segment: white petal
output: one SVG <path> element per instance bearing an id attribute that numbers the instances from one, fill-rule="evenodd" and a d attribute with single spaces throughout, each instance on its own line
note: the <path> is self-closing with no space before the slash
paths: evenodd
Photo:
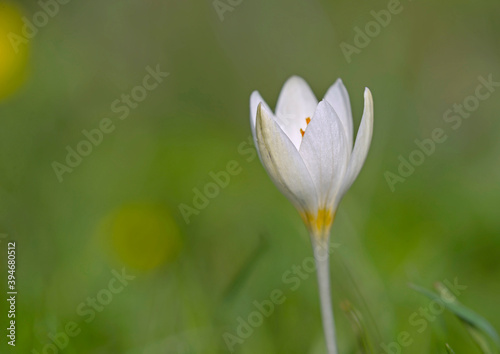
<path id="1" fill-rule="evenodd" d="M 317 99 L 305 80 L 297 76 L 294 76 L 286 81 L 279 96 L 276 108 L 276 116 L 280 126 L 298 150 L 302 139 L 301 129 L 305 130 L 307 126 L 306 118 L 312 117 L 318 103 Z"/>
<path id="2" fill-rule="evenodd" d="M 373 129 L 373 120 L 374 116 L 373 107 L 373 99 L 370 90 L 366 87 L 364 95 L 364 110 L 363 115 L 357 135 L 355 145 L 351 155 L 346 174 L 343 183 L 341 193 L 339 193 L 339 198 L 338 203 L 357 177 L 364 163 L 368 153 L 372 137 Z"/>
<path id="3" fill-rule="evenodd" d="M 336 112 L 341 121 L 346 134 L 347 142 L 350 150 L 352 150 L 353 138 L 353 121 L 351 107 L 348 92 L 345 87 L 340 77 L 328 90 L 324 98 L 333 108 Z"/>
<path id="4" fill-rule="evenodd" d="M 272 114 L 272 111 L 267 104 L 258 91 L 253 91 L 250 97 L 250 119 L 252 131 L 255 136 L 255 129 L 257 113 L 258 106 L 261 102 L 262 103 L 265 109 Z"/>
<path id="5" fill-rule="evenodd" d="M 346 171 L 350 148 L 347 144 L 344 129 L 340 120 L 332 106 L 327 101 L 323 100 L 319 104 L 313 117 L 306 130 L 299 152 L 307 167 L 316 186 L 320 207 L 328 209 L 332 208 L 337 194 L 341 186 Z"/>
<path id="6" fill-rule="evenodd" d="M 258 147 L 260 151 L 262 162 L 268 173 L 273 181 L 283 194 L 302 212 L 316 212 L 318 206 L 316 190 L 308 170 L 303 161 L 298 151 L 276 122 L 261 104 L 257 111 L 256 134 Z"/>
<path id="7" fill-rule="evenodd" d="M 272 111 L 262 97 L 258 91 L 253 91 L 250 97 L 250 117 L 251 129 L 255 146 L 260 158 L 259 146 L 258 148 L 257 142 L 256 131 L 256 127 L 257 111 L 259 104 L 263 103 L 262 104 L 268 113 L 269 111 L 272 116 Z"/>

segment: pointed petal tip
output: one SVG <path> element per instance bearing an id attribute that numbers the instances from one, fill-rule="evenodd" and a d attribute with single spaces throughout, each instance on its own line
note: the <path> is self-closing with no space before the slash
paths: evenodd
<path id="1" fill-rule="evenodd" d="M 316 110 L 316 111 L 321 107 L 323 109 L 327 107 L 331 108 L 333 111 L 333 108 L 331 104 L 324 98 L 318 103 Z"/>
<path id="2" fill-rule="evenodd" d="M 270 114 L 270 112 L 268 112 L 264 103 L 262 102 L 260 102 L 257 107 L 257 116 L 256 118 L 257 120 L 262 119 L 263 116 L 269 116 Z"/>
<path id="3" fill-rule="evenodd" d="M 262 133 L 262 129 L 267 126 L 266 111 L 262 102 L 260 103 L 259 103 L 257 107 L 256 114 L 255 127 L 256 131 L 260 129 Z M 258 134 L 256 132 L 255 138 L 256 138 Z"/>
<path id="4" fill-rule="evenodd" d="M 259 102 L 258 106 L 257 107 L 257 119 L 259 119 L 259 118 L 262 114 L 262 108 L 263 110 L 262 105 L 263 107 L 262 102 Z"/>
<path id="5" fill-rule="evenodd" d="M 373 115 L 373 99 L 372 94 L 369 88 L 367 87 L 365 87 L 364 95 L 365 107 L 370 107 L 372 115 Z"/>
<path id="6" fill-rule="evenodd" d="M 258 108 L 260 104 L 264 104 L 265 106 L 265 103 L 258 91 L 253 91 L 250 96 L 249 102 L 250 104 L 250 120 L 253 133 L 254 131 L 258 113 Z"/>
<path id="7" fill-rule="evenodd" d="M 343 81 L 340 77 L 335 80 L 335 81 L 330 87 L 329 89 L 335 88 L 337 90 L 339 89 L 348 91 L 347 90 Z"/>
<path id="8" fill-rule="evenodd" d="M 262 99 L 262 96 L 260 94 L 258 90 L 255 90 L 251 93 L 250 98 L 250 105 L 255 104 L 255 101 L 259 101 L 259 103 Z"/>
<path id="9" fill-rule="evenodd" d="M 292 75 L 285 81 L 284 86 L 296 83 L 301 85 L 305 83 L 306 84 L 307 84 L 306 80 L 300 76 L 296 75 Z"/>
<path id="10" fill-rule="evenodd" d="M 364 93 L 364 106 L 363 119 L 366 115 L 368 119 L 372 121 L 373 119 L 373 109 L 374 105 L 373 102 L 373 98 L 370 90 L 366 86 Z"/>

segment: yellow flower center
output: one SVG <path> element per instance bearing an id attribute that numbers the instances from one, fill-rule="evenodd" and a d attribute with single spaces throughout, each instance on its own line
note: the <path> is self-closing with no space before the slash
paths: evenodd
<path id="1" fill-rule="evenodd" d="M 330 209 L 323 208 L 318 210 L 317 214 L 313 214 L 308 212 L 301 213 L 303 220 L 307 227 L 313 235 L 323 238 L 328 236 L 331 227 L 335 217 L 335 213 Z"/>

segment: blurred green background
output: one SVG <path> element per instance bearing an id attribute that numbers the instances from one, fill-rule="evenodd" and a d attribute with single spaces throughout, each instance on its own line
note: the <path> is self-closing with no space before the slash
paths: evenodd
<path id="1" fill-rule="evenodd" d="M 0 2 L 0 233 L 7 235 L 0 240 L 2 289 L 6 289 L 8 240 L 17 242 L 17 346 L 10 349 L 3 334 L 0 352 L 45 353 L 229 353 L 222 334 L 236 334 L 239 317 L 245 318 L 277 288 L 287 299 L 242 342 L 233 346 L 237 353 L 325 353 L 315 274 L 310 272 L 295 291 L 281 277 L 312 255 L 307 233 L 296 211 L 274 186 L 250 148 L 249 95 L 257 88 L 273 109 L 283 82 L 292 74 L 304 77 L 319 98 L 341 76 L 350 94 L 356 130 L 362 114 L 364 86 L 371 88 L 375 105 L 375 126 L 371 150 L 361 174 L 342 202 L 332 232 L 332 242 L 341 244 L 331 257 L 333 297 L 341 353 L 360 353 L 355 331 L 341 305 L 347 301 L 358 310 L 377 353 L 383 352 L 379 343 L 394 342 L 402 331 L 407 331 L 413 342 L 403 353 L 443 353 L 447 342 L 459 353 L 480 353 L 460 322 L 449 312 L 440 314 L 421 332 L 408 319 L 430 301 L 407 286 L 412 282 L 430 289 L 435 281 L 455 280 L 468 287 L 458 299 L 500 329 L 500 187 L 499 92 L 493 92 L 456 130 L 442 118 L 445 112 L 474 93 L 480 75 L 500 82 L 500 3 L 496 1 L 401 1 L 401 10 L 348 64 L 339 44 L 353 44 L 356 26 L 362 29 L 374 18 L 370 12 L 387 9 L 388 1 L 220 0 L 217 11 L 212 1 L 71 1 L 59 7 L 31 39 L 19 42 L 15 53 L 8 33 L 22 34 L 23 17 L 31 21 L 43 9 L 38 2 Z M 449 138 L 392 192 L 383 173 L 397 173 L 400 154 L 406 159 L 416 147 L 414 140 L 428 138 L 435 128 L 442 128 Z M 53 162 L 64 164 L 68 150 L 86 138 L 81 131 L 96 129 L 105 117 L 116 127 L 59 182 Z M 158 67 L 169 74 L 123 121 L 110 105 L 142 83 L 149 68 Z M 193 206 L 194 189 L 201 190 L 234 159 L 240 168 L 225 187 L 186 223 L 179 205 Z M 133 278 L 115 294 L 109 291 L 112 279 L 124 269 Z M 89 297 L 104 304 L 91 315 L 82 315 Z M 62 334 L 68 322 L 77 324 L 79 333 L 66 341 Z M 6 300 L 0 303 L 1 328 L 8 328 Z M 50 335 L 62 345 L 57 350 Z"/>

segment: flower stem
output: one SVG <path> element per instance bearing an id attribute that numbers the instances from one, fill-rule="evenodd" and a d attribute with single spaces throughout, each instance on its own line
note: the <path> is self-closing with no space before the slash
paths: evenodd
<path id="1" fill-rule="evenodd" d="M 312 239 L 313 248 L 317 271 L 319 290 L 322 318 L 327 350 L 327 354 L 337 354 L 335 326 L 332 303 L 331 300 L 330 281 L 329 272 L 329 256 L 328 241 L 329 237 L 318 238 L 316 235 L 312 235 L 311 239 Z"/>

